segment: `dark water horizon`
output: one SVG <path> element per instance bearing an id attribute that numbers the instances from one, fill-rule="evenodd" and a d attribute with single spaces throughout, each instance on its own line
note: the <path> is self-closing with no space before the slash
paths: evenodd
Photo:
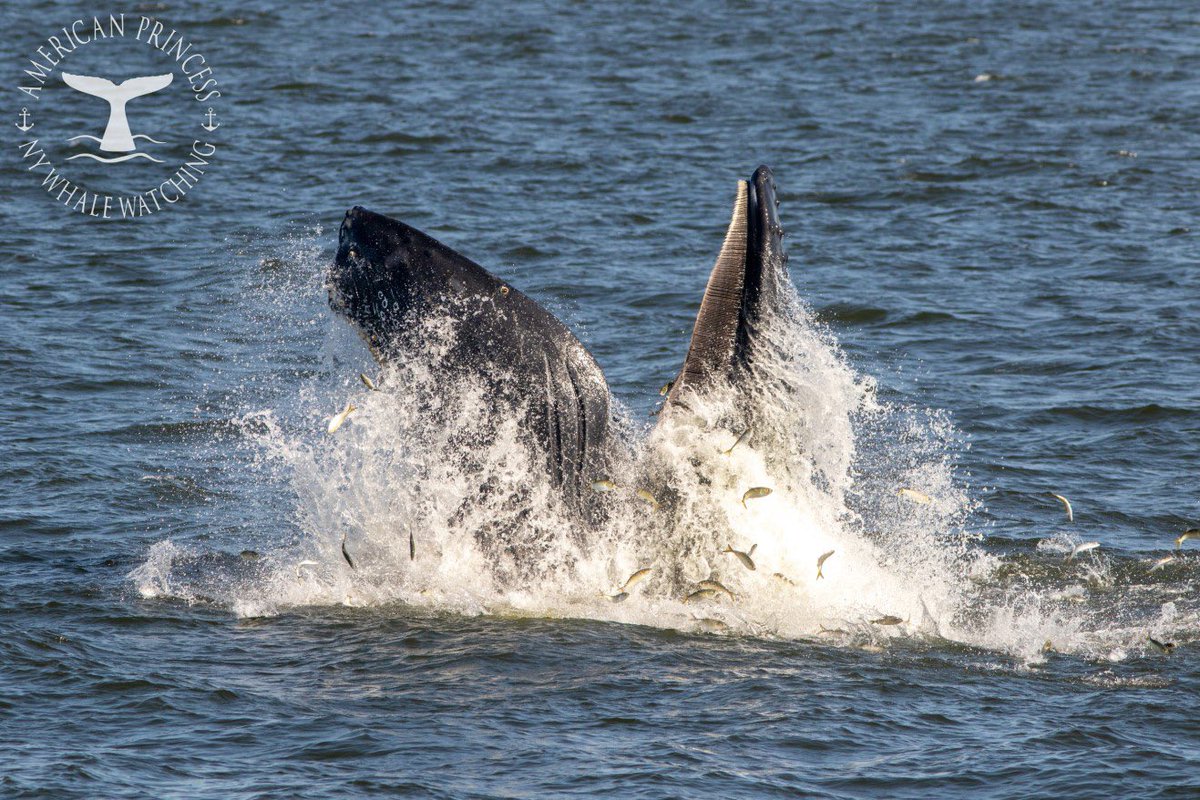
<path id="1" fill-rule="evenodd" d="M 4 136 L 0 305 L 0 796 L 16 798 L 521 797 L 1193 797 L 1200 795 L 1198 543 L 1173 540 L 1200 523 L 1200 322 L 1197 317 L 1197 9 L 1172 2 L 863 4 L 834 1 L 801 5 L 683 3 L 648 11 L 614 3 L 283 6 L 268 2 L 156 3 L 126 11 L 157 16 L 202 48 L 221 84 L 219 146 L 203 178 L 181 203 L 134 221 L 92 220 L 55 202 L 23 159 L 16 127 Z M 678 371 L 735 188 L 761 162 L 775 169 L 798 307 L 779 332 L 804 391 L 773 409 L 809 447 L 786 470 L 791 487 L 743 513 L 734 502 L 708 509 L 724 522 L 666 529 L 635 504 L 618 509 L 593 550 L 577 549 L 549 514 L 530 517 L 550 555 L 518 580 L 501 579 L 447 509 L 473 490 L 446 451 L 423 447 L 455 422 L 420 417 L 411 397 L 430 376 L 407 364 L 369 396 L 357 373 L 379 374 L 357 336 L 328 307 L 324 283 L 344 211 L 359 204 L 422 228 L 516 285 L 567 323 L 604 368 L 630 447 L 688 459 L 649 431 L 660 386 Z M 38 1 L 2 7 L 9 125 L 30 101 L 15 90 L 32 51 L 61 26 L 108 10 Z M 718 574 L 740 598 L 694 609 L 656 576 L 620 605 L 600 597 L 651 556 L 661 573 Z M 193 135 L 174 123 L 198 104 L 185 94 L 130 102 L 130 125 L 185 154 Z M 102 107 L 55 87 L 34 106 L 46 137 L 103 130 Z M 70 69 L 151 70 L 155 54 L 100 43 Z M 153 164 L 84 165 L 75 174 L 129 191 L 160 169 Z M 719 557 L 717 539 L 758 548 L 754 575 Z M 785 482 L 749 450 L 718 470 Z M 324 424 L 351 397 L 364 408 L 333 438 Z M 506 451 L 490 455 L 512 481 L 539 485 Z M 829 549 L 824 581 L 810 580 L 814 555 Z M 338 549 L 343 534 L 361 566 L 349 571 Z M 769 583 L 774 570 L 794 576 L 795 590 Z M 895 495 L 914 486 L 930 504 Z"/>

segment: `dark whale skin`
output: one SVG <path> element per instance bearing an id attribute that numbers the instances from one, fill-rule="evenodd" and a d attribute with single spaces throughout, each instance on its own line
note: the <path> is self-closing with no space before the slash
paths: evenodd
<path id="1" fill-rule="evenodd" d="M 456 320 L 450 350 L 440 359 L 448 392 L 459 375 L 483 376 L 495 402 L 523 409 L 529 442 L 545 453 L 549 474 L 572 506 L 588 508 L 590 482 L 605 475 L 609 420 L 609 391 L 604 375 L 587 349 L 563 323 L 527 296 L 477 264 L 428 235 L 395 219 L 356 206 L 347 212 L 340 228 L 337 254 L 329 275 L 330 305 L 357 326 L 381 364 L 421 351 L 422 321 L 439 316 Z"/>

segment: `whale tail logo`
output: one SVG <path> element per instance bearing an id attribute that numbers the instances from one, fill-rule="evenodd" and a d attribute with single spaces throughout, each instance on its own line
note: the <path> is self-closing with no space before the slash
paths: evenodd
<path id="1" fill-rule="evenodd" d="M 147 136 L 134 137 L 130 129 L 126 113 L 126 105 L 131 99 L 153 93 L 170 85 L 173 79 L 173 73 L 130 78 L 117 85 L 105 78 L 72 74 L 63 72 L 62 76 L 65 83 L 77 91 L 106 100 L 109 104 L 109 117 L 103 136 L 99 141 L 99 150 L 110 153 L 133 154 L 136 149 L 135 138 L 144 138 L 159 143 Z M 116 159 L 105 159 L 87 154 L 80 154 L 108 162 L 134 157 L 129 155 Z M 74 137 L 71 141 L 81 138 L 96 139 L 91 136 Z"/>

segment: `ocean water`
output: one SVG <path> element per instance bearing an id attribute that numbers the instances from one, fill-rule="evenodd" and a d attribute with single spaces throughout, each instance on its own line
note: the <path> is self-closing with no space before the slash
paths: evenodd
<path id="1" fill-rule="evenodd" d="M 1194 797 L 1200 795 L 1200 555 L 1190 541 L 1160 570 L 1182 530 L 1200 526 L 1200 280 L 1196 197 L 1199 14 L 1188 3 L 680 4 L 651 10 L 615 4 L 162 4 L 127 10 L 158 16 L 202 47 L 222 85 L 220 148 L 204 178 L 180 205 L 138 221 L 92 221 L 55 203 L 23 164 L 14 127 L 4 135 L 0 304 L 0 796 L 17 798 L 636 797 Z M 607 373 L 626 457 L 601 530 L 581 531 L 563 515 L 508 419 L 477 386 L 461 385 L 436 415 L 420 411 L 445 386 L 423 358 L 379 369 L 350 327 L 328 309 L 324 283 L 343 213 L 355 204 L 402 218 L 470 256 L 544 304 L 575 331 Z M 658 388 L 678 371 L 738 181 L 763 162 L 775 168 L 795 292 L 769 325 L 776 356 L 755 392 L 764 429 L 725 457 L 740 428 L 720 396 L 657 428 Z M 14 89 L 29 53 L 64 24 L 109 11 L 51 2 L 0 8 L 10 125 L 24 101 Z M 518 514 L 533 547 L 515 554 L 486 548 L 474 533 L 504 514 Z M 715 576 L 736 598 L 681 602 L 695 582 Z M 500 425 L 496 446 L 463 454 L 461 432 Z M 637 568 L 655 570 L 621 603 L 608 599 Z M 325 422 L 350 399 L 362 407 L 334 437 Z M 644 480 L 663 494 L 656 510 L 629 491 Z M 755 572 L 721 551 L 726 545 L 754 552 Z M 740 502 L 748 486 L 773 486 L 770 497 Z"/>

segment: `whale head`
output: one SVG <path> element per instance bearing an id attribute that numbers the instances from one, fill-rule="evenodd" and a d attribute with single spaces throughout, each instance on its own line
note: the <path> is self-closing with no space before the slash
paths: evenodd
<path id="1" fill-rule="evenodd" d="M 328 274 L 327 287 L 331 307 L 351 321 L 374 348 L 384 345 L 386 331 L 401 320 L 412 303 L 403 241 L 407 234 L 400 223 L 356 206 L 347 212 L 340 227 L 336 256 Z"/>
<path id="2" fill-rule="evenodd" d="M 377 354 L 386 354 L 399 336 L 422 319 L 450 306 L 491 292 L 496 279 L 473 262 L 424 233 L 398 220 L 355 206 L 347 212 L 340 227 L 336 257 L 328 275 L 327 285 L 331 307 L 354 323 Z"/>

